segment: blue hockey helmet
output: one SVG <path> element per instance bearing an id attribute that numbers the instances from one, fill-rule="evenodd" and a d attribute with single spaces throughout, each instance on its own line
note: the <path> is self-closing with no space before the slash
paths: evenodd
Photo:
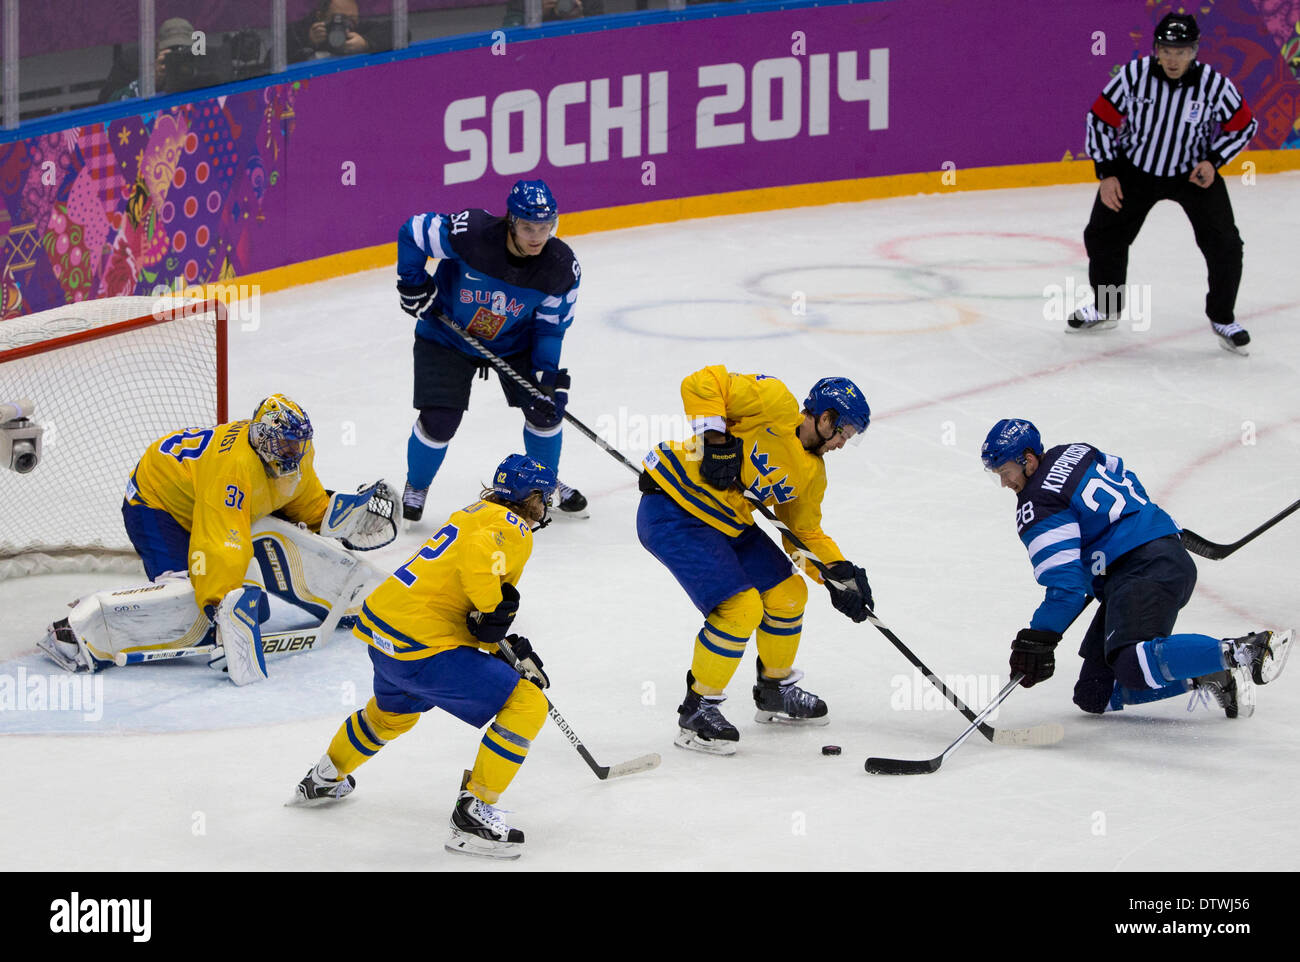
<path id="1" fill-rule="evenodd" d="M 1044 450 L 1039 431 L 1033 423 L 1023 419 L 1002 419 L 995 424 L 986 437 L 981 449 L 981 459 L 986 470 L 993 471 L 1010 460 L 1025 466 L 1025 450 L 1032 451 L 1036 457 L 1042 458 Z"/>
<path id="2" fill-rule="evenodd" d="M 544 502 L 549 503 L 558 484 L 557 475 L 553 469 L 525 455 L 511 454 L 500 463 L 494 474 L 492 490 L 505 500 L 521 505 L 535 492 L 542 493 Z"/>
<path id="3" fill-rule="evenodd" d="M 1170 13 L 1161 19 L 1154 31 L 1154 43 L 1166 46 L 1177 47 L 1195 46 L 1199 42 L 1200 33 L 1195 19 L 1192 15 Z"/>
<path id="4" fill-rule="evenodd" d="M 516 182 L 511 190 L 507 200 L 507 208 L 511 216 L 520 220 L 535 222 L 555 221 L 558 217 L 558 207 L 552 192 L 544 180 L 521 180 Z"/>
<path id="5" fill-rule="evenodd" d="M 262 400 L 256 408 L 249 429 L 249 441 L 273 476 L 279 477 L 296 472 L 302 459 L 309 450 L 314 431 L 308 416 L 302 407 L 284 395 L 274 394 Z"/>
<path id="6" fill-rule="evenodd" d="M 836 429 L 850 437 L 862 434 L 868 427 L 870 420 L 870 408 L 860 389 L 846 377 L 828 377 L 820 380 L 812 387 L 804 403 L 804 411 L 816 418 L 829 409 L 837 414 Z M 850 433 L 844 429 L 852 429 Z"/>

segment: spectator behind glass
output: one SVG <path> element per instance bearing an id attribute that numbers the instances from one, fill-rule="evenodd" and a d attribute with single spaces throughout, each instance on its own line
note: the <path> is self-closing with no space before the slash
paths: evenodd
<path id="1" fill-rule="evenodd" d="M 604 0 L 542 0 L 542 22 L 598 16 L 605 14 Z M 524 25 L 524 0 L 508 0 L 503 25 L 507 27 Z"/>
<path id="2" fill-rule="evenodd" d="M 156 44 L 155 75 L 155 89 L 159 94 L 179 92 L 219 82 L 219 78 L 208 77 L 198 66 L 200 62 L 193 52 L 196 30 L 190 22 L 182 18 L 170 18 L 159 27 Z M 103 100 L 114 101 L 141 97 L 138 77 L 125 84 L 125 77 L 136 72 L 135 65 L 126 58 L 114 63 L 113 70 L 105 84 L 105 89 L 111 91 Z"/>
<path id="3" fill-rule="evenodd" d="M 391 49 L 391 22 L 383 20 L 362 20 L 356 0 L 321 0 L 309 16 L 289 27 L 287 60 L 291 63 L 328 57 L 379 52 Z"/>

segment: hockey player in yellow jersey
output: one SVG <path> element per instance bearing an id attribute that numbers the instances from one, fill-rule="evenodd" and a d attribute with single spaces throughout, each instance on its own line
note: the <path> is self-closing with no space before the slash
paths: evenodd
<path id="1" fill-rule="evenodd" d="M 848 561 L 821 526 L 821 503 L 826 487 L 824 455 L 861 436 L 869 424 L 870 409 L 860 390 L 846 378 L 824 378 L 813 387 L 802 407 L 782 382 L 773 376 L 729 373 L 723 366 L 709 366 L 685 378 L 680 390 L 695 437 L 685 442 L 663 442 L 645 458 L 636 528 L 642 544 L 671 572 L 706 619 L 697 636 L 675 743 L 681 747 L 716 754 L 733 754 L 739 731 L 720 713 L 724 692 L 752 635 L 758 644 L 757 677 L 753 690 L 757 722 L 826 725 L 827 707 L 820 698 L 796 686 L 803 673 L 794 668 L 808 589 L 787 555 L 754 522 L 747 494 L 767 504 L 849 590 L 828 586 L 834 606 L 855 621 L 864 621 L 874 603 L 864 570 Z"/>
<path id="2" fill-rule="evenodd" d="M 313 467 L 312 425 L 304 409 L 280 393 L 260 401 L 251 418 L 204 428 L 186 428 L 157 439 L 143 454 L 127 484 L 122 510 L 126 532 L 156 590 L 139 589 L 130 613 L 83 598 L 72 615 L 51 625 L 41 647 L 67 671 L 96 670 L 111 665 L 125 636 L 132 652 L 213 645 L 212 663 L 240 685 L 267 678 L 259 627 L 270 612 L 262 587 L 247 579 L 254 556 L 253 525 L 273 514 L 322 535 L 343 540 L 345 548 L 379 548 L 396 536 L 392 496 L 381 482 L 363 487 L 356 495 L 326 492 Z M 314 572 L 284 572 L 284 590 L 268 584 L 267 589 L 299 605 Z M 386 501 L 387 518 L 369 509 L 373 499 Z M 305 541 L 316 536 L 294 528 L 292 537 Z M 312 614 L 326 611 L 312 596 Z M 308 551 L 294 556 L 306 566 Z M 114 625 L 129 615 L 134 623 Z"/>
<path id="3" fill-rule="evenodd" d="M 447 851 L 496 858 L 519 858 L 525 838 L 522 831 L 508 826 L 494 807 L 515 776 L 547 715 L 548 705 L 542 690 L 550 684 L 528 639 L 507 633 L 520 603 L 516 583 L 531 553 L 533 532 L 548 524 L 548 507 L 558 482 L 552 469 L 523 455 L 513 453 L 497 467 L 492 485 L 475 504 L 456 512 L 401 566 L 366 598 L 353 635 L 367 643 L 374 672 L 374 698 L 343 722 L 320 761 L 299 784 L 290 804 L 319 804 L 343 799 L 356 785 L 351 772 L 416 723 L 423 712 L 438 707 L 478 729 L 488 724 L 472 770 L 465 773 L 452 815 Z M 520 664 L 519 672 L 505 661 L 499 647 L 507 644 Z"/>

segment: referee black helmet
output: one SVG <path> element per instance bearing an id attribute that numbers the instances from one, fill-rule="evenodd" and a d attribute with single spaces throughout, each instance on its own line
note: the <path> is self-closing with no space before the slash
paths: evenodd
<path id="1" fill-rule="evenodd" d="M 1187 14 L 1175 14 L 1171 13 L 1162 18 L 1155 29 L 1154 38 L 1155 43 L 1171 46 L 1192 46 L 1198 43 L 1200 34 L 1195 18 Z"/>

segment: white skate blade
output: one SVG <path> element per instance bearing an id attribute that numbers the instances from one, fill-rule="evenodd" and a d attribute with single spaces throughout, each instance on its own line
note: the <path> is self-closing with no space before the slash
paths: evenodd
<path id="1" fill-rule="evenodd" d="M 695 732 L 688 729 L 681 728 L 674 740 L 675 745 L 685 749 L 708 754 L 727 756 L 735 754 L 738 742 L 718 739 L 708 739 Z"/>
<path id="2" fill-rule="evenodd" d="M 1232 343 L 1230 339 L 1216 334 L 1221 347 L 1228 352 L 1241 356 L 1249 356 L 1248 346 L 1238 346 Z"/>
<path id="3" fill-rule="evenodd" d="M 299 786 L 295 791 L 292 797 L 284 803 L 284 807 L 302 807 L 307 808 L 318 807 L 335 803 L 339 803 L 350 797 L 351 792 L 340 797 L 332 796 L 322 796 L 308 799 Z"/>
<path id="4" fill-rule="evenodd" d="M 1065 330 L 1066 333 L 1075 334 L 1093 334 L 1115 329 L 1118 325 L 1117 321 L 1113 319 L 1106 319 L 1077 327 L 1073 327 L 1067 323 Z"/>
<path id="5" fill-rule="evenodd" d="M 830 720 L 828 715 L 815 718 L 795 718 L 782 712 L 761 710 L 756 710 L 754 720 L 761 724 L 771 724 L 792 727 L 823 727 L 828 725 Z"/>
<path id="6" fill-rule="evenodd" d="M 501 860 L 516 860 L 522 856 L 523 843 L 500 842 L 488 840 L 452 827 L 451 836 L 444 845 L 445 850 L 452 853 Z"/>
<path id="7" fill-rule="evenodd" d="M 1228 669 L 1235 680 L 1237 689 L 1237 719 L 1250 718 L 1255 712 L 1257 696 L 1256 687 L 1248 670 L 1240 667 Z"/>
<path id="8" fill-rule="evenodd" d="M 557 519 L 570 520 L 579 520 L 588 519 L 590 515 L 588 508 L 584 508 L 578 511 L 564 511 L 557 507 L 549 511 L 548 517 L 553 520 Z"/>
<path id="9" fill-rule="evenodd" d="M 1281 631 L 1274 632 L 1270 643 L 1271 655 L 1265 659 L 1260 668 L 1260 679 L 1259 684 L 1266 684 L 1277 678 L 1281 673 L 1289 656 L 1295 629 L 1286 629 Z"/>

